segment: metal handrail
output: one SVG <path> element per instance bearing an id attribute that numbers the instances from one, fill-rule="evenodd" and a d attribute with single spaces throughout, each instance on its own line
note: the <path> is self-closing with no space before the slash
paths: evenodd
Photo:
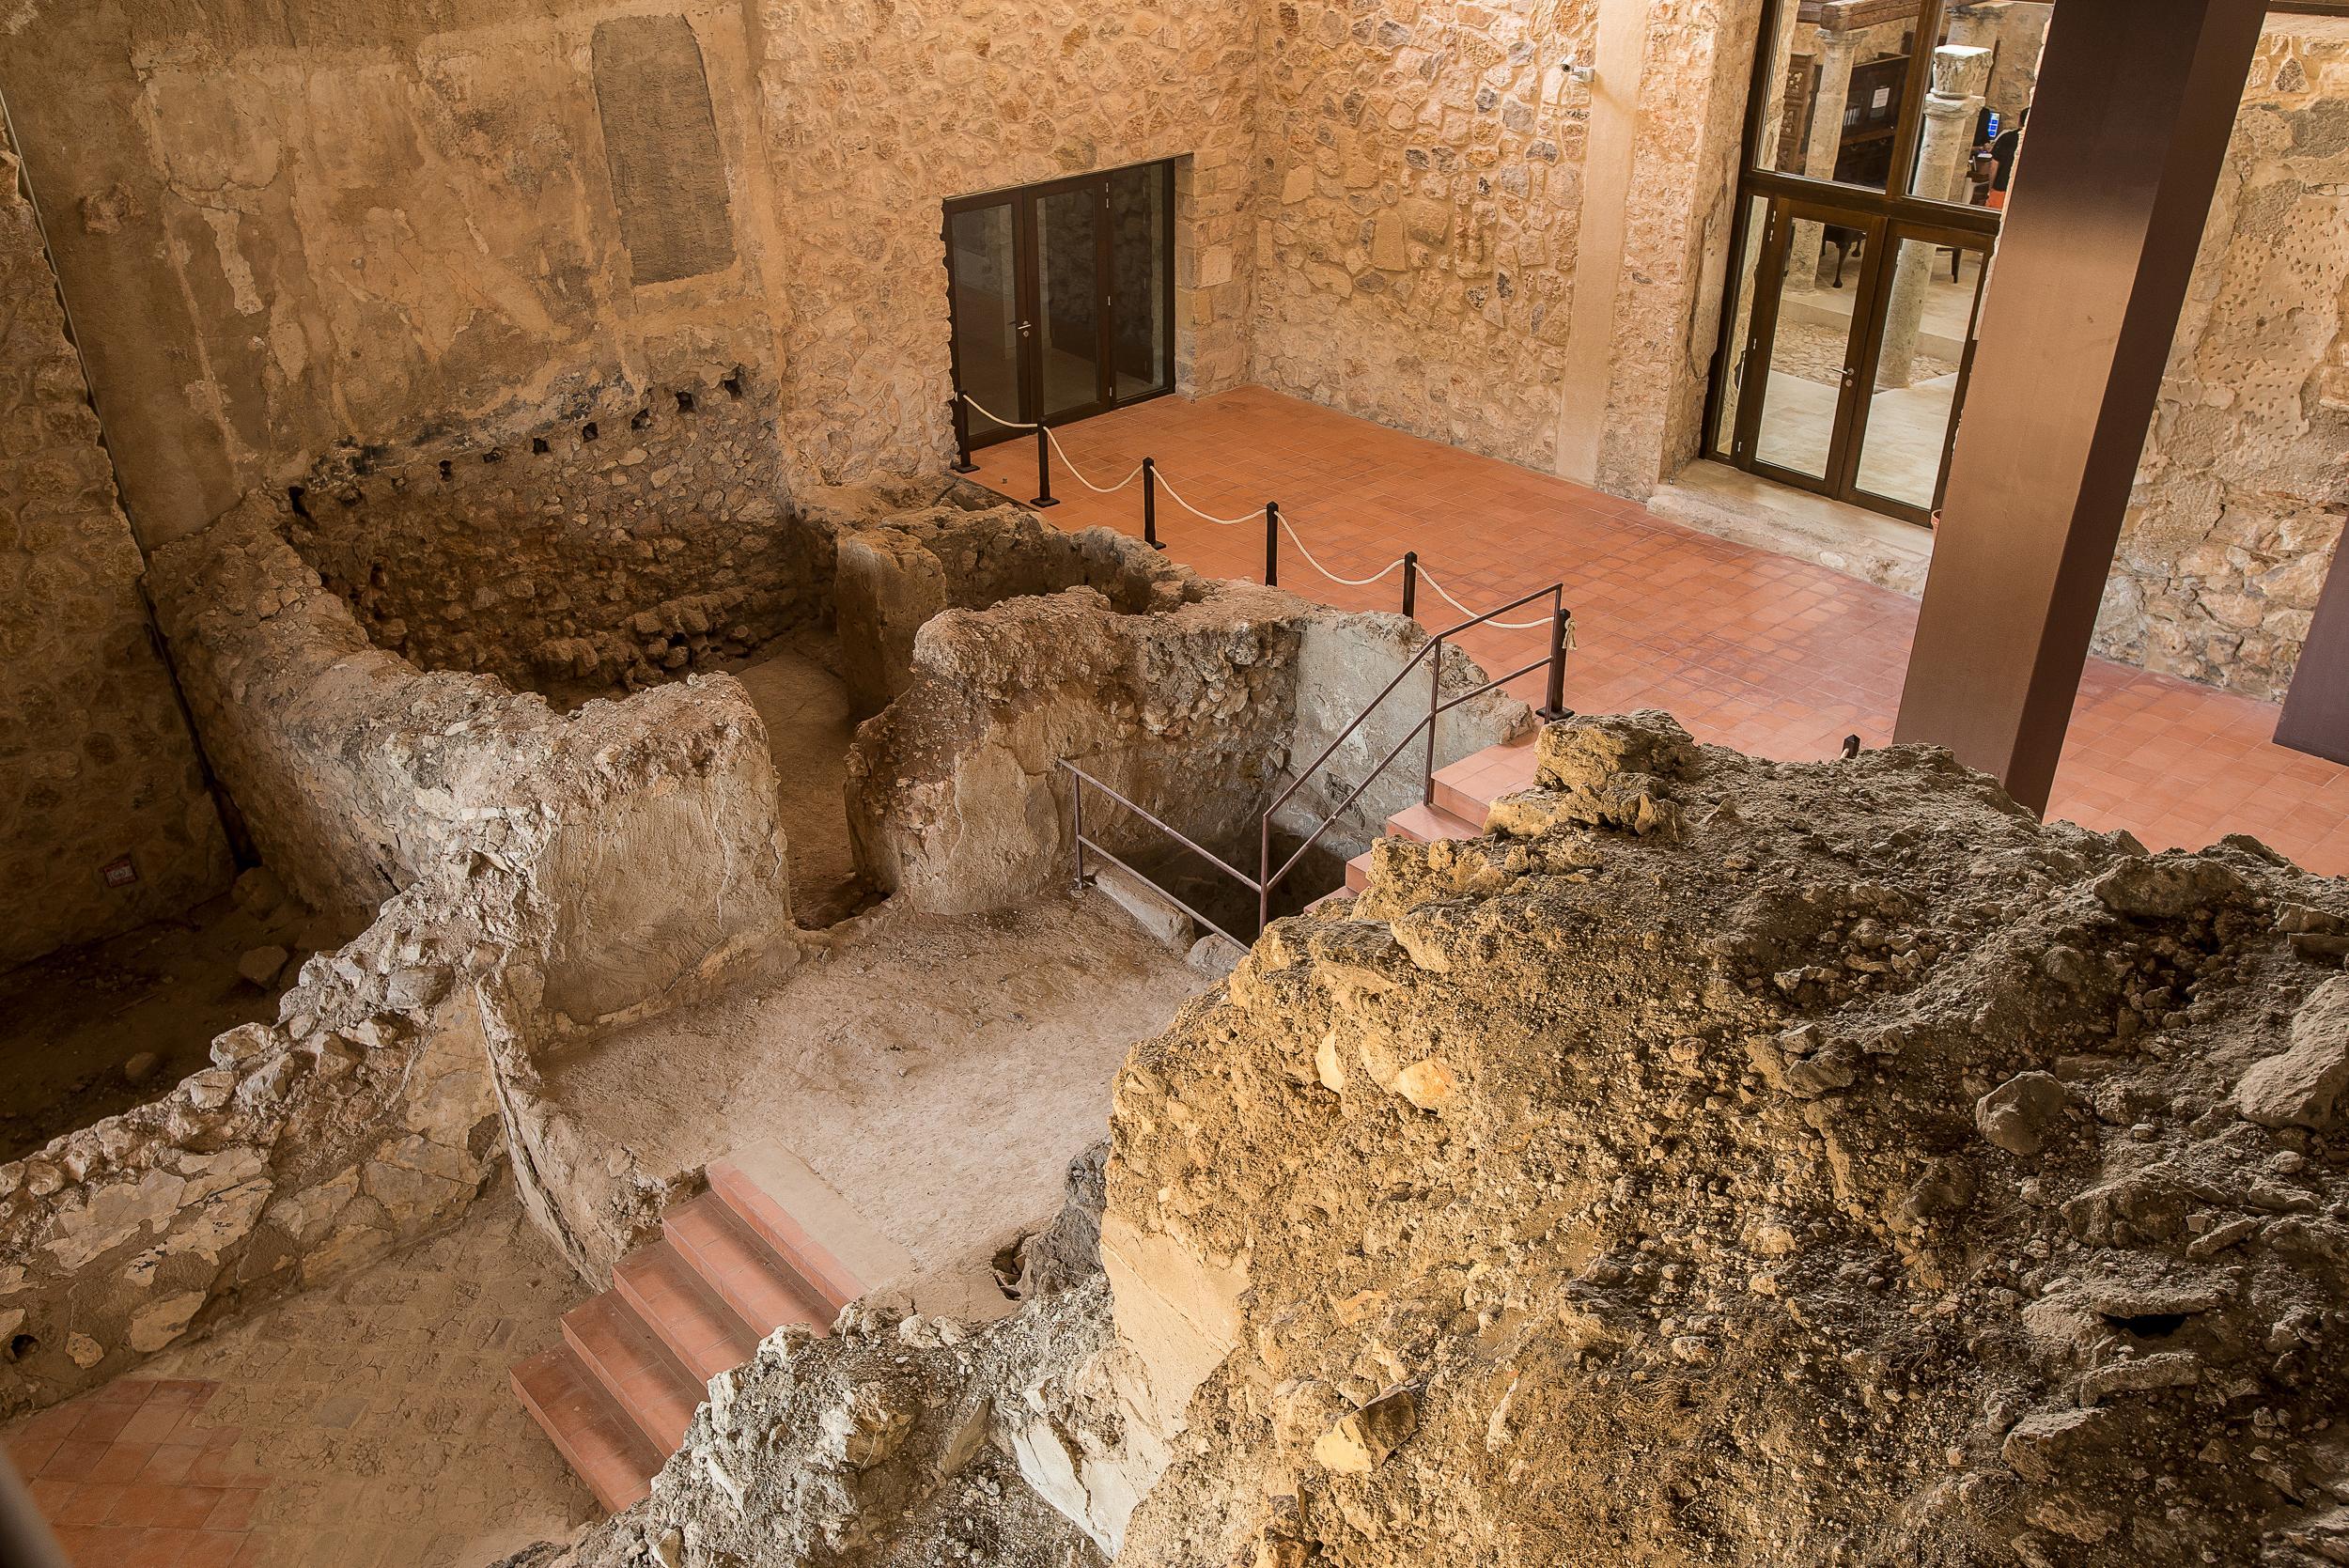
<path id="1" fill-rule="evenodd" d="M 1427 747 L 1421 802 L 1432 806 L 1438 723 L 1441 714 L 1547 666 L 1549 673 L 1541 716 L 1554 720 L 1568 716 L 1562 704 L 1564 664 L 1573 621 L 1560 582 L 1539 589 L 1431 635 L 1378 693 L 1264 812 L 1260 825 L 1258 875 L 1254 878 L 1064 757 L 1056 763 L 1076 781 L 1072 792 L 1077 892 L 1086 887 L 1087 850 L 1145 882 L 1157 883 L 1084 832 L 1084 787 L 1091 785 L 1258 896 L 1258 935 L 1269 924 L 1271 896 L 1315 845 L 1423 733 Z M 1317 826 L 1277 870 L 1272 865 L 1271 835 L 1274 817 L 1423 661 L 1431 661 L 1429 710 Z M 1446 700 L 1441 690 L 1441 650 L 1448 640 L 1545 597 L 1552 598 L 1550 648 L 1543 658 Z M 1248 945 L 1160 886 L 1158 893 L 1203 925 L 1238 946 Z"/>

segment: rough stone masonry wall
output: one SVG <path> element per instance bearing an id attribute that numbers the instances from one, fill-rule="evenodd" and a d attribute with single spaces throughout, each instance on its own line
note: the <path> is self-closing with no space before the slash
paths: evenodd
<path id="1" fill-rule="evenodd" d="M 0 134 L 0 969 L 185 909 L 226 887 L 231 871 L 226 839 L 167 671 L 151 640 L 137 581 L 143 566 L 121 510 L 79 361 L 66 330 L 35 213 L 22 193 L 17 161 Z M 109 888 L 101 868 L 127 855 L 138 880 Z"/>
<path id="2" fill-rule="evenodd" d="M 1264 23 L 1254 376 L 1266 385 L 1445 442 L 1548 470 L 1553 465 L 1580 215 L 1589 93 L 1565 78 L 1563 61 L 1591 54 L 1595 0 L 1522 0 L 1353 5 L 1276 0 Z"/>
<path id="3" fill-rule="evenodd" d="M 186 648 L 189 698 L 219 744 L 224 779 L 251 811 L 280 874 L 322 908 L 391 894 L 360 939 L 308 961 L 273 1023 L 246 1024 L 213 1042 L 210 1065 L 150 1103 L 66 1136 L 0 1173 L 0 1417 L 62 1399 L 279 1292 L 331 1277 L 458 1218 L 511 1154 L 517 1184 L 537 1220 L 578 1256 L 549 1201 L 534 1135 L 545 1120 L 536 1053 L 571 1030 L 634 1017 L 764 965 L 796 958 L 772 761 L 749 696 L 728 678 L 672 685 L 563 716 L 486 676 L 422 673 L 367 644 L 347 612 L 253 506 L 159 552 L 155 569 L 163 625 Z"/>
<path id="4" fill-rule="evenodd" d="M 771 218 L 748 15 L 734 0 L 677 0 L 653 13 L 630 0 L 453 0 L 446 4 L 104 6 L 30 0 L 0 15 L 0 85 L 23 136 L 140 537 L 149 547 L 197 529 L 252 489 L 293 485 L 341 442 L 404 447 L 459 426 L 476 433 L 537 426 L 568 400 L 621 380 L 640 387 L 679 382 L 708 365 L 746 365 L 772 379 L 778 355 Z"/>
<path id="5" fill-rule="evenodd" d="M 577 397 L 556 421 L 498 438 L 464 434 L 397 452 L 343 448 L 307 475 L 287 535 L 381 645 L 427 669 L 491 673 L 514 687 L 568 698 L 634 689 L 742 655 L 794 627 L 829 617 L 830 538 L 791 513 L 779 474 L 774 383 L 750 367 L 719 365 L 645 388 L 620 382 Z"/>
<path id="6" fill-rule="evenodd" d="M 2116 658 L 2268 699 L 2288 688 L 2349 510 L 2349 22 L 2279 17 L 2260 41 L 2106 595 L 2097 647 Z"/>
<path id="7" fill-rule="evenodd" d="M 1061 0 L 979 0 L 955 7 L 916 8 L 879 0 L 763 0 L 757 8 L 770 152 L 786 231 L 784 302 L 789 315 L 784 418 L 801 472 L 829 484 L 937 471 L 951 449 L 948 304 L 940 230 L 943 198 L 1165 158 L 1185 158 L 1177 179 L 1177 383 L 1188 393 L 1220 391 L 1243 380 L 1255 238 L 1249 206 L 1257 65 L 1257 0 L 1161 0 L 1122 8 Z"/>

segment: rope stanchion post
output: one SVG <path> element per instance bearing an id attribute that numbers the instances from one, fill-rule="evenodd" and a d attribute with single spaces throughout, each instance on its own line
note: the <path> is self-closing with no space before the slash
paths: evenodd
<path id="1" fill-rule="evenodd" d="M 969 410 L 966 395 L 957 386 L 952 402 L 954 431 L 957 455 L 956 462 L 950 465 L 952 473 L 963 474 L 976 472 L 978 466 L 972 461 L 969 422 Z"/>
<path id="2" fill-rule="evenodd" d="M 1037 494 L 1030 504 L 1039 509 L 1051 507 L 1059 504 L 1050 491 L 1050 436 L 1044 421 L 1040 417 L 1035 426 L 1036 450 L 1038 475 Z"/>
<path id="3" fill-rule="evenodd" d="M 1156 500 L 1157 479 L 1154 458 L 1145 457 L 1142 463 L 1143 489 L 1143 539 L 1152 549 L 1161 551 L 1166 548 L 1159 539 L 1156 528 Z"/>
<path id="4" fill-rule="evenodd" d="M 1407 618 L 1415 618 L 1418 580 L 1418 558 L 1415 551 L 1409 551 L 1403 558 L 1402 599 L 1401 613 Z"/>
<path id="5" fill-rule="evenodd" d="M 1552 622 L 1545 704 L 1537 715 L 1544 720 L 1554 722 L 1572 717 L 1572 711 L 1564 706 L 1563 698 L 1567 650 L 1571 644 L 1572 612 L 1561 603 L 1556 608 Z"/>
<path id="6" fill-rule="evenodd" d="M 1280 525 L 1279 503 L 1268 503 L 1265 510 L 1266 520 L 1266 566 L 1264 581 L 1266 586 L 1278 586 L 1278 539 Z"/>

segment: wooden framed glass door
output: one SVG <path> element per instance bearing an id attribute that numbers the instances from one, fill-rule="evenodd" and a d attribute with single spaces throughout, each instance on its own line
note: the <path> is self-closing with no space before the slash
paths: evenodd
<path id="1" fill-rule="evenodd" d="M 1770 200 L 1754 277 L 1748 335 L 1734 367 L 1738 396 L 1729 451 L 1734 462 L 1773 480 L 1823 494 L 1836 494 L 1848 466 L 1866 336 L 1856 304 L 1865 298 L 1880 247 L 1883 220 L 1784 198 Z M 1837 272 L 1857 271 L 1855 286 L 1828 293 L 1803 286 L 1797 265 L 1820 266 L 1823 247 L 1839 253 Z"/>
<path id="2" fill-rule="evenodd" d="M 988 412 L 1015 424 L 1065 424 L 1170 392 L 1174 386 L 1174 166 L 1160 162 L 946 202 L 944 225 L 955 384 Z M 970 444 L 980 447 L 1020 433 L 973 409 Z"/>

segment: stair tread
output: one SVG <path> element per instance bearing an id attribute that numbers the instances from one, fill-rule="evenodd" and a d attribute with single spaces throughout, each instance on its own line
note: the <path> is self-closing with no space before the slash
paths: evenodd
<path id="1" fill-rule="evenodd" d="M 663 1221 L 664 1235 L 718 1296 L 762 1338 L 785 1323 L 799 1322 L 824 1332 L 836 1313 L 828 1308 L 819 1293 L 801 1279 L 716 1193 L 707 1193 L 670 1208 Z"/>
<path id="2" fill-rule="evenodd" d="M 1397 836 L 1422 843 L 1482 837 L 1482 825 L 1438 806 L 1416 804 L 1392 815 L 1387 824 L 1389 831 Z"/>
<path id="3" fill-rule="evenodd" d="M 1372 854 L 1366 851 L 1346 862 L 1345 888 L 1348 891 L 1359 893 L 1368 888 Z"/>
<path id="4" fill-rule="evenodd" d="M 1490 747 L 1440 768 L 1434 775 L 1432 794 L 1437 805 L 1456 816 L 1482 823 L 1494 800 L 1532 784 L 1539 752 L 1532 736 L 1521 739 Z"/>
<path id="5" fill-rule="evenodd" d="M 619 1513 L 646 1497 L 663 1459 L 567 1343 L 529 1358 L 512 1368 L 511 1382 L 518 1398 L 608 1513 Z"/>
<path id="6" fill-rule="evenodd" d="M 663 1238 L 623 1258 L 614 1266 L 614 1288 L 653 1329 L 690 1374 L 705 1385 L 711 1378 L 746 1362 L 754 1354 L 758 1337 L 707 1282 L 673 1244 Z"/>
<path id="7" fill-rule="evenodd" d="M 564 1338 L 577 1357 L 653 1444 L 664 1453 L 674 1452 L 681 1443 L 703 1396 L 703 1388 L 634 1309 L 614 1292 L 602 1293 L 563 1315 Z"/>

